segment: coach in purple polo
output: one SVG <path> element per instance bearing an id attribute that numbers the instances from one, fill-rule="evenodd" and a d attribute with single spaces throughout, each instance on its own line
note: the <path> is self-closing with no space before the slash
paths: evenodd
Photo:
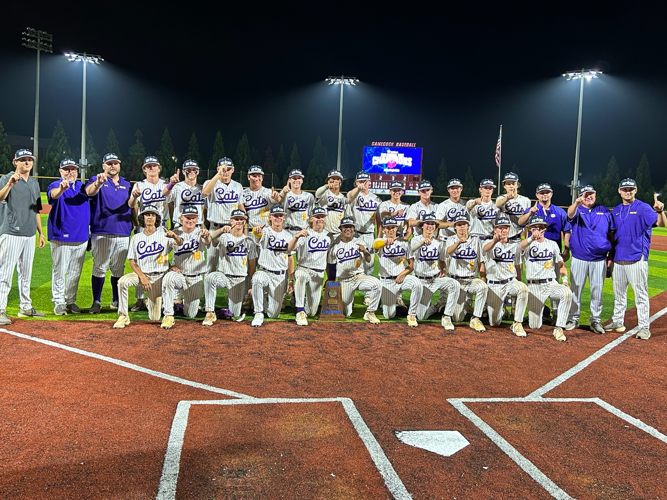
<path id="1" fill-rule="evenodd" d="M 90 222 L 93 262 L 92 281 L 93 303 L 89 311 L 93 315 L 101 312 L 101 296 L 107 270 L 111 269 L 112 303 L 110 307 L 114 309 L 118 309 L 118 281 L 124 274 L 125 263 L 129 245 L 129 238 L 132 228 L 131 209 L 128 203 L 131 193 L 131 186 L 129 182 L 120 176 L 120 161 L 117 155 L 111 153 L 104 155 L 102 167 L 104 172 L 89 179 L 86 188 L 86 193 L 90 197 L 91 209 L 91 218 Z"/>
<path id="2" fill-rule="evenodd" d="M 62 179 L 52 182 L 47 189 L 48 202 L 52 206 L 48 216 L 47 231 L 53 264 L 52 269 L 52 300 L 54 304 L 54 314 L 59 315 L 82 312 L 76 303 L 77 290 L 84 261 L 89 234 L 90 212 L 89 198 L 81 181 L 77 180 L 78 166 L 73 159 L 62 159 L 59 170 Z"/>

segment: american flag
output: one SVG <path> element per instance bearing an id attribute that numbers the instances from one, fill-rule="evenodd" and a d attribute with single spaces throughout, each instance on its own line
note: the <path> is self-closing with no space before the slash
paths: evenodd
<path id="1" fill-rule="evenodd" d="M 496 165 L 500 170 L 501 162 L 501 153 L 502 131 L 502 125 L 501 125 L 496 147 L 495 154 L 495 161 Z"/>

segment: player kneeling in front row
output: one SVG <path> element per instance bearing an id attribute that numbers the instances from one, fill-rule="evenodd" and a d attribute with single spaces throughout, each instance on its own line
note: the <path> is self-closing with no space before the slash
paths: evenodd
<path id="1" fill-rule="evenodd" d="M 563 331 L 571 305 L 572 293 L 568 286 L 567 271 L 557 243 L 544 237 L 547 227 L 547 223 L 544 218 L 538 215 L 533 215 L 526 227 L 532 235 L 520 243 L 523 254 L 522 260 L 525 264 L 526 280 L 528 284 L 529 296 L 528 300 L 529 324 L 530 329 L 539 329 L 542 325 L 542 315 L 546 298 L 559 299 L 557 319 L 553 334 L 557 341 L 566 341 Z M 554 269 L 557 265 L 563 284 L 559 284 L 554 275 Z"/>
<path id="2" fill-rule="evenodd" d="M 354 237 L 355 228 L 354 221 L 351 217 L 345 217 L 341 220 L 340 227 L 341 235 L 335 239 L 330 248 L 328 259 L 328 276 L 330 280 L 334 275 L 341 285 L 341 295 L 345 316 L 351 316 L 354 303 L 354 292 L 358 290 L 368 292 L 369 304 L 363 319 L 373 324 L 379 324 L 380 320 L 376 316 L 375 312 L 378 308 L 381 294 L 381 285 L 379 279 L 363 274 L 362 258 L 367 262 L 371 261 L 372 256 L 362 243 Z"/>
<path id="3" fill-rule="evenodd" d="M 515 296 L 516 300 L 514 312 L 514 322 L 510 328 L 516 336 L 525 337 L 526 333 L 523 327 L 523 323 L 528 301 L 528 287 L 518 279 L 517 273 L 521 260 L 521 252 L 518 242 L 509 242 L 508 239 L 511 222 L 506 216 L 502 215 L 494 221 L 494 233 L 492 239 L 483 247 L 486 257 L 487 282 L 489 289 L 487 297 L 487 303 L 490 326 L 497 326 L 501 324 L 503 315 L 505 310 L 504 301 L 507 296 Z"/>
<path id="4" fill-rule="evenodd" d="M 128 288 L 140 285 L 147 294 L 147 305 L 149 318 L 154 321 L 160 319 L 162 298 L 162 278 L 169 268 L 168 256 L 173 247 L 174 242 L 178 245 L 183 245 L 183 240 L 172 231 L 166 231 L 160 226 L 161 218 L 156 207 L 147 204 L 137 218 L 143 231 L 134 235 L 130 242 L 128 254 L 128 258 L 132 272 L 121 277 L 118 283 L 119 297 L 118 311 L 120 316 L 112 328 L 123 328 L 131 323 L 128 314 Z"/>
<path id="5" fill-rule="evenodd" d="M 440 291 L 439 301 L 445 304 L 441 324 L 445 330 L 455 330 L 452 321 L 452 317 L 460 292 L 460 286 L 458 282 L 446 276 L 446 251 L 443 242 L 437 239 L 435 232 L 438 222 L 435 214 L 425 213 L 419 223 L 422 234 L 413 237 L 410 243 L 411 255 L 414 264 L 415 276 L 423 287 L 421 299 L 417 308 L 417 317 L 421 320 L 426 319 L 439 310 L 437 306 L 431 304 L 431 300 L 436 291 Z M 415 301 L 411 297 L 411 302 Z"/>
<path id="6" fill-rule="evenodd" d="M 296 250 L 297 258 L 297 268 L 295 272 L 295 279 L 294 294 L 297 313 L 296 318 L 297 325 L 308 326 L 307 316 L 313 316 L 317 313 L 327 261 L 327 255 L 330 245 L 330 237 L 324 229 L 327 210 L 321 207 L 314 207 L 310 219 L 311 228 L 306 228 L 296 233 L 287 246 L 289 252 Z"/>
<path id="7" fill-rule="evenodd" d="M 204 326 L 212 326 L 216 320 L 215 305 L 217 289 L 222 288 L 227 289 L 228 307 L 234 317 L 241 316 L 242 303 L 247 291 L 246 286 L 246 278 L 248 274 L 248 260 L 257 258 L 256 247 L 253 237 L 244 233 L 244 226 L 248 218 L 247 214 L 242 210 L 236 209 L 231 212 L 230 221 L 231 226 L 224 226 L 211 233 L 212 245 L 219 247 L 217 267 L 216 271 L 207 274 L 205 278 L 205 304 L 206 316 L 202 324 Z"/>
<path id="8" fill-rule="evenodd" d="M 374 251 L 378 256 L 378 270 L 382 287 L 382 301 L 384 318 L 390 319 L 394 317 L 396 313 L 397 299 L 405 289 L 411 291 L 407 320 L 408 326 L 414 327 L 418 326 L 416 315 L 418 306 L 421 301 L 423 291 L 423 287 L 419 280 L 410 274 L 413 269 L 414 259 L 410 257 L 409 243 L 405 240 L 397 239 L 398 221 L 392 217 L 386 217 L 382 222 L 384 233 L 384 238 L 379 238 L 375 240 L 373 245 Z"/>
<path id="9" fill-rule="evenodd" d="M 182 244 L 175 245 L 173 249 L 173 265 L 164 277 L 162 283 L 162 292 L 164 308 L 164 316 L 161 327 L 167 329 L 174 326 L 174 300 L 177 296 L 177 290 L 183 290 L 183 310 L 186 316 L 191 318 L 195 317 L 199 309 L 203 278 L 206 268 L 206 261 L 204 251 L 211 244 L 211 238 L 207 229 L 197 227 L 198 219 L 198 208 L 194 205 L 184 205 L 181 209 L 180 221 L 181 227 L 173 232 L 182 239 Z"/>

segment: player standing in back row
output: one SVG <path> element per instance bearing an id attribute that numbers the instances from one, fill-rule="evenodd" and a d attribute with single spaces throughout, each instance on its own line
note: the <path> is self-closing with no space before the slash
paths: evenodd
<path id="1" fill-rule="evenodd" d="M 325 229 L 332 240 L 336 237 L 341 234 L 340 222 L 343 217 L 345 209 L 348 203 L 348 197 L 340 192 L 340 188 L 343 181 L 343 176 L 339 171 L 333 170 L 328 173 L 327 180 L 327 184 L 317 189 L 315 194 L 315 198 L 317 205 L 325 208 L 329 212 L 325 221 Z"/>
<path id="2" fill-rule="evenodd" d="M 521 238 L 521 233 L 523 228 L 518 221 L 519 219 L 531 205 L 530 199 L 518 193 L 519 186 L 521 186 L 518 175 L 512 172 L 508 172 L 503 179 L 502 185 L 506 192 L 505 194 L 497 197 L 496 204 L 500 211 L 506 214 L 512 224 L 510 228 L 509 237 L 509 241 L 519 241 Z"/>
<path id="3" fill-rule="evenodd" d="M 370 175 L 365 172 L 360 172 L 356 174 L 355 183 L 355 187 L 348 192 L 349 210 L 355 223 L 358 238 L 368 250 L 372 248 L 375 236 L 375 220 L 378 207 L 382 201 L 373 193 L 370 193 L 369 189 L 370 183 Z M 372 275 L 374 268 L 374 261 L 372 258 L 370 262 L 363 261 L 363 267 L 365 275 Z"/>

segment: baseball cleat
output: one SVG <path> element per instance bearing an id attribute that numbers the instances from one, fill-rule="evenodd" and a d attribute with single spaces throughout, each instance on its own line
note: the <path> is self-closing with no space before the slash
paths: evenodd
<path id="1" fill-rule="evenodd" d="M 566 337 L 563 332 L 563 328 L 559 327 L 555 327 L 557 328 L 554 328 L 553 333 L 554 336 L 557 341 L 566 341 Z"/>
<path id="2" fill-rule="evenodd" d="M 570 331 L 580 327 L 580 325 L 578 321 L 570 320 L 566 323 L 566 324 L 564 328 L 565 330 Z"/>
<path id="3" fill-rule="evenodd" d="M 418 325 L 418 323 L 415 315 L 408 315 L 407 318 L 407 322 L 408 326 L 413 327 L 417 327 Z"/>
<path id="4" fill-rule="evenodd" d="M 145 308 L 144 306 L 144 302 L 142 299 L 138 299 L 135 304 L 130 310 L 132 312 L 138 312 Z"/>
<path id="5" fill-rule="evenodd" d="M 98 301 L 94 301 L 92 306 L 90 307 L 89 312 L 91 314 L 99 314 L 101 311 L 101 303 Z"/>
<path id="6" fill-rule="evenodd" d="M 647 329 L 642 329 L 636 334 L 636 338 L 640 339 L 647 340 L 650 338 L 651 334 L 649 330 Z"/>
<path id="7" fill-rule="evenodd" d="M 626 327 L 623 325 L 612 321 L 612 323 L 604 327 L 605 332 L 606 331 L 611 331 L 619 333 L 622 333 L 626 331 Z"/>
<path id="8" fill-rule="evenodd" d="M 372 324 L 380 324 L 380 320 L 376 317 L 375 312 L 367 311 L 364 315 L 363 319 L 366 321 L 370 322 Z"/>
<path id="9" fill-rule="evenodd" d="M 262 313 L 256 313 L 251 323 L 251 326 L 255 327 L 259 327 L 263 324 L 264 318 L 264 314 Z"/>
<path id="10" fill-rule="evenodd" d="M 18 317 L 44 317 L 47 316 L 43 313 L 37 311 L 33 308 L 25 310 L 19 310 Z"/>
<path id="11" fill-rule="evenodd" d="M 442 317 L 441 324 L 445 330 L 452 331 L 455 329 L 450 316 L 444 315 Z"/>
<path id="12" fill-rule="evenodd" d="M 364 304 L 365 306 L 369 306 L 370 304 L 370 298 L 367 294 L 364 298 Z"/>
<path id="13" fill-rule="evenodd" d="M 117 329 L 121 329 L 130 324 L 130 320 L 128 316 L 121 314 L 116 322 L 114 323 L 113 328 Z"/>
<path id="14" fill-rule="evenodd" d="M 399 306 L 406 307 L 405 303 L 402 298 L 403 297 L 399 297 L 401 296 L 397 297 L 397 305 Z"/>
<path id="15" fill-rule="evenodd" d="M 523 327 L 522 323 L 518 322 L 514 322 L 511 326 L 510 328 L 511 330 L 516 336 L 521 337 L 526 337 L 527 335 Z"/>
<path id="16" fill-rule="evenodd" d="M 80 308 L 74 303 L 72 303 L 66 305 L 66 309 L 68 313 L 76 314 L 80 314 L 82 312 Z"/>
<path id="17" fill-rule="evenodd" d="M 476 317 L 472 317 L 469 324 L 470 328 L 476 331 L 477 332 L 485 332 L 486 330 L 482 323 L 480 319 Z"/>
<path id="18" fill-rule="evenodd" d="M 117 310 L 118 308 L 118 300 L 113 300 L 115 301 L 112 301 L 109 307 L 113 310 Z"/>
<path id="19" fill-rule="evenodd" d="M 602 326 L 600 322 L 591 322 L 590 327 L 591 331 L 598 334 L 604 334 L 605 330 Z"/>
<path id="20" fill-rule="evenodd" d="M 202 323 L 203 326 L 212 326 L 213 324 L 217 319 L 215 312 L 209 311 L 207 311 L 206 314 L 205 318 Z"/>
<path id="21" fill-rule="evenodd" d="M 308 323 L 306 313 L 303 311 L 301 311 L 296 314 L 296 324 L 300 326 L 308 326 Z"/>
<path id="22" fill-rule="evenodd" d="M 12 323 L 8 316 L 7 315 L 5 310 L 0 310 L 0 325 L 11 325 Z"/>
<path id="23" fill-rule="evenodd" d="M 55 315 L 62 316 L 67 315 L 67 308 L 65 304 L 57 304 L 54 309 L 54 313 Z"/>
<path id="24" fill-rule="evenodd" d="M 165 316 L 161 324 L 161 328 L 165 329 L 169 329 L 173 327 L 174 325 L 175 319 L 174 321 L 174 316 Z"/>

